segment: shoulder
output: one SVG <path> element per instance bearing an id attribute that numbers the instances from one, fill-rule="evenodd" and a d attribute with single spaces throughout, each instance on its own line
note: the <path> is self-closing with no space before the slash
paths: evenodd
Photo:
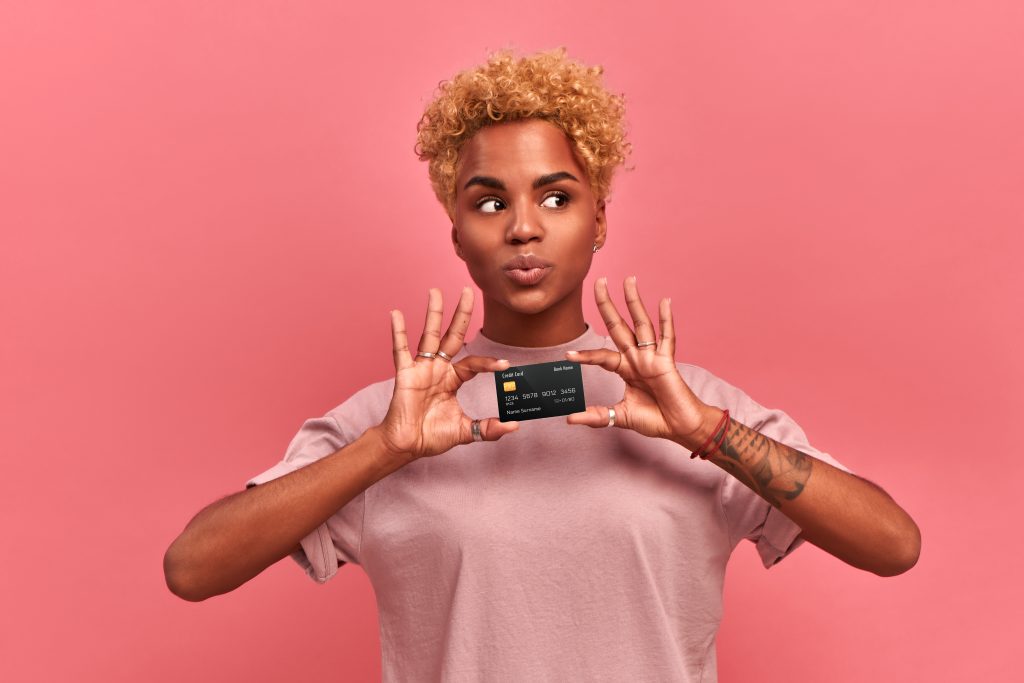
<path id="1" fill-rule="evenodd" d="M 742 409 L 747 401 L 752 401 L 744 391 L 702 367 L 687 363 L 677 362 L 676 366 L 684 381 L 699 398 L 706 403 L 723 408 L 729 408 L 731 413 L 736 409 Z"/>
<path id="2" fill-rule="evenodd" d="M 687 385 L 704 403 L 729 410 L 732 417 L 738 421 L 755 429 L 765 426 L 769 423 L 789 418 L 783 411 L 767 408 L 750 397 L 745 391 L 705 369 L 695 365 L 677 362 L 677 368 Z"/>
<path id="3" fill-rule="evenodd" d="M 350 440 L 355 439 L 367 429 L 380 423 L 386 414 L 393 394 L 395 378 L 391 377 L 363 387 L 354 393 L 342 403 L 327 412 L 326 417 L 334 419 L 345 436 Z"/>
<path id="4" fill-rule="evenodd" d="M 722 408 L 728 408 L 733 419 L 777 441 L 848 472 L 853 472 L 829 454 L 811 445 L 803 428 L 783 409 L 766 407 L 753 399 L 742 390 L 708 371 L 697 366 L 677 362 L 677 366 L 685 382 L 703 402 Z"/>

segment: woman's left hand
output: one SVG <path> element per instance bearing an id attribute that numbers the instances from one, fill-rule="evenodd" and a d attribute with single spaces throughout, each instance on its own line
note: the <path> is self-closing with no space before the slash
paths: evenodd
<path id="1" fill-rule="evenodd" d="M 596 365 L 618 374 L 626 383 L 623 399 L 613 406 L 615 426 L 630 429 L 647 436 L 665 438 L 687 445 L 692 443 L 708 430 L 704 423 L 715 418 L 709 416 L 710 407 L 700 401 L 684 381 L 677 369 L 675 361 L 675 333 L 669 298 L 659 302 L 660 339 L 656 339 L 656 330 L 649 318 L 639 295 L 635 276 L 626 278 L 623 285 L 626 303 L 634 324 L 634 330 L 622 319 L 609 296 L 606 277 L 595 281 L 595 299 L 606 326 L 618 350 L 598 349 L 567 352 L 567 359 L 585 364 Z M 570 414 L 567 418 L 568 424 L 582 424 L 594 427 L 609 427 L 609 406 L 589 406 L 585 412 Z M 642 342 L 657 342 L 639 346 Z"/>

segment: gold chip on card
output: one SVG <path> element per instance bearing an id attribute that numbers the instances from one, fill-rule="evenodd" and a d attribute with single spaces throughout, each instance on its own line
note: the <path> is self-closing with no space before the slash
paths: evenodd
<path id="1" fill-rule="evenodd" d="M 504 391 L 507 392 L 516 391 L 516 385 L 515 381 L 505 381 L 503 384 Z"/>

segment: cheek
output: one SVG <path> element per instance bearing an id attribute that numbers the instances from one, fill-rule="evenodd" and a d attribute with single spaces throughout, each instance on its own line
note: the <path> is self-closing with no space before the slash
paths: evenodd
<path id="1" fill-rule="evenodd" d="M 479 284 L 489 279 L 493 280 L 496 275 L 496 263 L 497 245 L 480 234 L 465 230 L 460 236 L 463 258 L 467 269 L 475 282 Z"/>
<path id="2" fill-rule="evenodd" d="M 458 225 L 457 234 L 458 241 L 467 257 L 479 259 L 481 252 L 487 251 L 489 247 L 489 241 L 493 230 L 474 221 L 472 216 L 457 215 L 453 224 Z"/>
<path id="3" fill-rule="evenodd" d="M 563 248 L 578 253 L 583 252 L 593 244 L 597 233 L 597 227 L 596 216 L 591 213 L 584 216 L 576 216 L 571 219 L 552 226 L 563 244 Z"/>
<path id="4" fill-rule="evenodd" d="M 497 246 L 493 240 L 486 239 L 485 236 L 466 231 L 461 237 L 461 241 L 465 258 L 469 262 L 483 267 L 490 263 L 494 258 Z"/>

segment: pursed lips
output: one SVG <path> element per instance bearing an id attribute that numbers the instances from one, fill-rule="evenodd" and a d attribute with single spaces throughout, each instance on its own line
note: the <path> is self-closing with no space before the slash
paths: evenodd
<path id="1" fill-rule="evenodd" d="M 549 271 L 554 264 L 533 254 L 519 254 L 505 263 L 503 269 L 506 275 L 517 284 L 524 285 L 533 285 L 540 281 Z"/>

